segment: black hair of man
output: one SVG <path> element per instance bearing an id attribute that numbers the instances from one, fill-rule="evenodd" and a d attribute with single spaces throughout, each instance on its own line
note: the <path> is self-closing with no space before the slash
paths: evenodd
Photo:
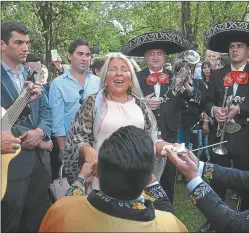
<path id="1" fill-rule="evenodd" d="M 78 39 L 74 41 L 70 44 L 68 51 L 68 53 L 73 54 L 78 46 L 84 45 L 88 47 L 89 47 L 89 48 L 92 53 L 92 48 L 89 41 L 80 39 Z"/>
<path id="2" fill-rule="evenodd" d="M 107 139 L 103 143 L 99 150 L 98 167 L 98 171 L 100 186 L 100 190 L 108 196 L 121 200 L 133 200 L 139 197 L 145 188 L 152 173 L 155 159 L 154 144 L 149 134 L 145 131 L 134 126 L 125 126 L 127 127 L 122 127 L 115 132 Z"/>
<path id="3" fill-rule="evenodd" d="M 38 62 L 42 60 L 36 55 L 32 53 L 28 53 L 26 60 L 26 62 Z"/>
<path id="4" fill-rule="evenodd" d="M 12 32 L 17 32 L 21 34 L 27 35 L 29 34 L 29 30 L 25 25 L 18 21 L 14 20 L 9 20 L 11 21 L 6 21 L 1 23 L 1 40 L 3 40 L 8 46 L 9 40 L 12 36 Z"/>
<path id="5" fill-rule="evenodd" d="M 105 59 L 96 58 L 96 60 L 95 58 L 91 66 L 92 71 L 95 76 L 96 74 L 95 69 L 99 70 L 100 71 L 103 66 L 105 62 Z"/>
<path id="6" fill-rule="evenodd" d="M 75 52 L 76 48 L 82 45 L 84 45 L 88 47 L 89 47 L 90 51 L 91 52 L 92 52 L 92 48 L 89 41 L 80 39 L 78 39 L 72 42 L 71 43 L 69 47 L 68 52 L 69 54 L 73 54 Z M 71 65 L 71 62 L 68 58 L 68 61 Z"/>

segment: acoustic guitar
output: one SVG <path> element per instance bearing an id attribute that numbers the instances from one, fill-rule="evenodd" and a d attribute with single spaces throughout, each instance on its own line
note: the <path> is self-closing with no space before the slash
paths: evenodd
<path id="1" fill-rule="evenodd" d="M 32 96 L 31 90 L 28 86 L 27 88 L 26 86 L 19 96 L 7 111 L 2 107 L 1 106 L 1 111 L 2 115 L 1 122 L 2 131 L 11 131 L 12 126 L 13 126 L 30 100 L 31 94 Z M 1 163 L 2 167 L 1 171 L 2 179 L 1 200 L 4 196 L 6 191 L 7 183 L 8 167 L 11 160 L 20 153 L 21 149 L 19 149 L 13 154 L 1 154 Z M 37 73 L 33 72 L 32 72 L 28 74 L 28 76 L 27 80 L 30 81 L 34 81 L 33 76 Z"/>

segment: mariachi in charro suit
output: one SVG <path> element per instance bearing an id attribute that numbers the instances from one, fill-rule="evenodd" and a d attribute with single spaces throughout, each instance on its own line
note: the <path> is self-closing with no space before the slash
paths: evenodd
<path id="1" fill-rule="evenodd" d="M 240 107 L 240 112 L 234 118 L 235 122 L 241 125 L 241 128 L 238 132 L 230 134 L 226 134 L 226 138 L 229 142 L 223 145 L 228 150 L 228 154 L 223 156 L 215 155 L 212 162 L 226 167 L 230 167 L 230 159 L 232 157 L 235 168 L 243 170 L 249 171 L 249 142 L 248 144 L 249 136 L 249 81 L 245 84 L 239 84 L 235 96 L 243 97 L 242 103 L 236 102 Z M 223 100 L 225 91 L 223 78 L 231 71 L 231 66 L 227 66 L 223 68 L 212 72 L 208 90 L 207 102 L 205 106 L 207 114 L 211 117 L 211 110 L 213 106 L 221 107 Z M 225 196 L 225 190 L 223 186 L 215 182 L 214 181 L 213 187 L 220 197 L 224 200 Z M 249 194 L 243 193 L 242 196 L 242 204 L 241 206 L 242 210 L 249 208 L 249 203 L 248 196 Z M 211 131 L 211 139 L 212 143 L 220 140 L 221 139 L 216 137 L 217 125 L 217 121 Z M 230 86 L 228 90 L 228 96 L 233 94 L 233 86 Z M 247 63 L 244 69 L 245 72 L 249 73 L 249 64 Z"/>
<path id="2" fill-rule="evenodd" d="M 190 197 L 191 199 L 198 208 L 201 211 L 211 224 L 213 229 L 214 229 L 218 232 L 248 232 L 249 228 L 249 209 L 245 210 L 244 212 L 238 213 L 228 207 L 221 199 L 212 189 L 207 183 L 215 181 L 224 186 L 228 188 L 233 189 L 238 191 L 243 190 L 249 190 L 249 172 L 245 172 L 235 169 L 227 168 L 212 164 L 205 163 L 203 172 L 203 176 L 206 181 L 201 183 L 191 192 Z"/>
<path id="3" fill-rule="evenodd" d="M 51 180 L 50 161 L 50 156 L 48 151 L 46 151 L 36 148 L 35 149 L 29 150 L 22 149 L 19 155 L 12 159 L 9 165 L 8 174 L 8 180 L 6 193 L 1 203 L 2 207 L 2 228 L 5 232 L 28 231 L 34 231 L 38 230 L 41 220 L 49 206 L 48 186 Z M 38 128 L 41 128 L 44 132 L 44 140 L 50 140 L 52 119 L 51 112 L 46 95 L 43 92 L 42 95 L 35 101 L 29 104 L 30 113 L 28 117 L 13 126 L 12 133 L 17 137 L 26 131 Z M 1 65 L 1 106 L 7 110 L 19 95 L 11 79 L 5 69 Z"/>
<path id="4" fill-rule="evenodd" d="M 177 131 L 180 127 L 181 117 L 181 105 L 183 98 L 188 100 L 190 100 L 199 105 L 203 104 L 204 100 L 204 96 L 198 89 L 194 88 L 194 91 L 189 95 L 186 90 L 182 95 L 174 96 L 171 90 L 166 94 L 169 98 L 166 102 L 162 102 L 159 108 L 153 111 L 157 121 L 158 127 L 161 132 L 161 138 L 166 141 L 172 143 L 177 142 Z M 171 202 L 173 203 L 174 185 L 175 183 L 176 169 L 170 160 L 168 160 L 165 168 L 161 178 L 161 184 L 168 196 Z M 154 85 L 147 85 L 146 79 L 150 74 L 149 68 L 145 68 L 145 69 L 137 73 L 138 80 L 142 91 L 144 96 L 154 93 Z M 165 95 L 168 89 L 172 82 L 172 72 L 168 70 L 163 70 L 163 73 L 169 75 L 169 84 L 161 84 L 160 97 L 165 99 Z"/>
<path id="5" fill-rule="evenodd" d="M 162 139 L 168 142 L 176 142 L 177 138 L 177 131 L 180 127 L 181 117 L 181 108 L 180 106 L 183 98 L 188 101 L 190 100 L 194 103 L 199 104 L 197 105 L 202 105 L 204 101 L 204 97 L 202 93 L 198 89 L 194 88 L 194 90 L 190 95 L 185 91 L 182 95 L 176 96 L 173 95 L 171 89 L 167 95 L 170 98 L 165 103 L 161 103 L 159 108 L 153 112 L 157 120 L 159 130 L 161 131 L 161 135 Z M 154 85 L 147 85 L 146 79 L 150 74 L 149 68 L 145 68 L 145 69 L 137 73 L 138 80 L 144 96 L 154 93 Z M 172 72 L 168 70 L 163 70 L 163 73 L 169 75 L 169 84 L 161 84 L 160 97 L 165 97 L 164 95 L 167 91 L 172 82 Z"/>

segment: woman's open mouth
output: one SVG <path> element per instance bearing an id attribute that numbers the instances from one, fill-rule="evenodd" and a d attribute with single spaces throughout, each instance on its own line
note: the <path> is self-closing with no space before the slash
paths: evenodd
<path id="1" fill-rule="evenodd" d="M 124 83 L 124 81 L 122 80 L 115 80 L 114 83 L 119 85 Z"/>

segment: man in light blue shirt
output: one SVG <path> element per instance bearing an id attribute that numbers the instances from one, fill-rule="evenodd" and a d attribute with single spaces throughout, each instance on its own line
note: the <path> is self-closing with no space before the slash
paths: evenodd
<path id="1" fill-rule="evenodd" d="M 100 78 L 87 71 L 90 65 L 91 55 L 91 47 L 88 41 L 80 40 L 76 40 L 71 43 L 68 52 L 68 59 L 71 63 L 70 70 L 53 80 L 50 87 L 49 98 L 49 104 L 52 110 L 52 129 L 53 135 L 56 139 L 60 152 L 64 150 L 64 139 L 67 133 L 70 128 L 71 123 L 80 107 L 84 99 L 90 95 L 98 92 L 100 84 Z"/>

